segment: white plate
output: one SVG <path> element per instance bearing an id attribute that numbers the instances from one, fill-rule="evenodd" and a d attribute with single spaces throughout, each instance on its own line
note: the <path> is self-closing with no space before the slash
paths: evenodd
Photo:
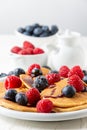
<path id="1" fill-rule="evenodd" d="M 70 112 L 56 113 L 39 113 L 27 112 L 23 112 L 12 110 L 2 107 L 0 107 L 0 114 L 5 116 L 17 119 L 25 120 L 38 121 L 58 121 L 69 120 L 76 119 L 80 118 L 87 117 L 87 109 L 85 109 L 77 111 Z"/>
<path id="2" fill-rule="evenodd" d="M 87 117 L 87 109 L 80 110 L 71 112 L 67 112 L 57 113 L 39 113 L 29 112 L 25 112 L 17 111 L 6 108 L 0 106 L 0 114 L 5 116 L 17 119 L 25 120 L 38 121 L 58 121 L 69 120 L 76 119 L 80 118 Z M 6 77 L 2 77 L 0 81 L 4 81 Z"/>

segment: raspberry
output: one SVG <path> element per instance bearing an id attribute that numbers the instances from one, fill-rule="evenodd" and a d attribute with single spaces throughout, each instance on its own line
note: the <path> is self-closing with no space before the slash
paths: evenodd
<path id="1" fill-rule="evenodd" d="M 74 74 L 78 75 L 81 79 L 84 77 L 84 74 L 81 68 L 79 67 L 81 66 L 74 66 L 70 71 L 69 70 L 68 77 L 72 76 Z"/>
<path id="2" fill-rule="evenodd" d="M 47 113 L 50 113 L 51 112 L 53 107 L 53 103 L 48 99 L 43 99 L 39 101 L 38 102 L 36 106 L 37 110 L 37 112 Z"/>
<path id="3" fill-rule="evenodd" d="M 13 46 L 15 47 L 11 48 L 11 52 L 16 53 L 17 53 L 22 50 L 22 48 L 17 46 Z"/>
<path id="4" fill-rule="evenodd" d="M 34 49 L 33 50 L 33 54 L 40 54 L 44 53 L 44 50 L 40 48 L 36 48 Z"/>
<path id="5" fill-rule="evenodd" d="M 4 85 L 6 89 L 14 88 L 18 88 L 21 87 L 22 83 L 22 82 L 19 77 L 12 75 L 11 76 L 7 76 L 7 77 L 4 82 Z"/>
<path id="6" fill-rule="evenodd" d="M 39 64 L 31 64 L 28 68 L 27 72 L 30 76 L 31 74 L 33 69 L 36 68 L 40 69 L 41 68 Z"/>
<path id="7" fill-rule="evenodd" d="M 50 73 L 46 75 L 46 80 L 47 78 L 48 82 L 49 85 L 54 84 L 54 83 L 59 81 L 60 79 L 60 75 L 57 73 Z"/>
<path id="8" fill-rule="evenodd" d="M 59 70 L 59 74 L 62 78 L 63 77 L 67 78 L 68 76 L 68 74 L 70 70 L 67 66 L 63 65 L 65 66 L 61 66 Z"/>
<path id="9" fill-rule="evenodd" d="M 76 91 L 79 92 L 83 90 L 84 89 L 84 85 L 83 82 L 78 75 L 74 74 L 75 75 L 70 76 L 68 82 L 68 83 L 74 87 L 75 87 Z"/>
<path id="10" fill-rule="evenodd" d="M 29 48 L 24 49 L 26 50 L 28 54 L 33 54 L 33 49 L 28 47 Z"/>
<path id="11" fill-rule="evenodd" d="M 40 99 L 40 91 L 39 93 L 38 89 L 34 88 L 29 89 L 26 93 L 26 95 L 28 99 L 28 103 L 32 105 L 35 105 Z"/>
<path id="12" fill-rule="evenodd" d="M 23 47 L 24 49 L 29 48 L 30 48 L 34 49 L 35 47 L 32 43 L 28 41 L 24 41 L 23 43 Z"/>
<path id="13" fill-rule="evenodd" d="M 23 55 L 28 55 L 28 51 L 25 49 L 23 49 L 19 51 L 18 54 Z"/>

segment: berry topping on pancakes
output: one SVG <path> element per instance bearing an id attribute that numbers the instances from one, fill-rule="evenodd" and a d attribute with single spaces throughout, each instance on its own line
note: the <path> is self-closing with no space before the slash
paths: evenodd
<path id="1" fill-rule="evenodd" d="M 62 91 L 63 95 L 69 98 L 73 97 L 75 95 L 76 91 L 76 90 L 73 86 L 69 85 L 68 85 L 66 86 L 62 89 Z"/>
<path id="2" fill-rule="evenodd" d="M 75 87 L 76 91 L 79 92 L 83 90 L 84 89 L 84 85 L 82 81 L 78 75 L 74 74 L 75 75 L 70 76 L 68 80 L 68 83 L 74 87 Z"/>
<path id="3" fill-rule="evenodd" d="M 37 88 L 33 88 L 29 89 L 26 93 L 26 95 L 28 99 L 28 103 L 32 105 L 35 105 L 40 99 L 40 93 Z"/>
<path id="4" fill-rule="evenodd" d="M 68 78 L 69 77 L 75 74 L 78 75 L 81 79 L 85 76 L 84 75 L 83 71 L 80 66 L 75 66 L 71 68 L 68 74 Z"/>
<path id="5" fill-rule="evenodd" d="M 53 107 L 53 103 L 48 99 L 43 99 L 39 101 L 36 106 L 38 112 L 46 113 L 50 113 L 51 112 Z"/>
<path id="6" fill-rule="evenodd" d="M 21 87 L 22 83 L 22 82 L 19 77 L 12 75 L 11 76 L 7 76 L 7 77 L 4 82 L 4 85 L 6 89 L 14 88 L 18 88 Z"/>
<path id="7" fill-rule="evenodd" d="M 60 79 L 60 75 L 57 73 L 50 73 L 46 75 L 46 80 L 47 78 L 48 82 L 49 85 L 54 84 L 54 83 L 59 81 Z"/>

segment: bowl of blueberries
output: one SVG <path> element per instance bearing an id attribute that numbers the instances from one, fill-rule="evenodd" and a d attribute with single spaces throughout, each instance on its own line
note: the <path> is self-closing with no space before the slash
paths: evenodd
<path id="1" fill-rule="evenodd" d="M 23 26 L 25 27 L 18 27 L 15 32 L 19 39 L 23 40 L 24 41 L 26 40 L 32 42 L 35 46 L 39 46 L 46 50 L 46 52 L 48 48 L 49 50 L 49 46 L 52 46 L 56 44 L 57 40 L 57 36 L 59 33 L 59 29 L 57 25 L 52 25 L 50 26 L 46 25 L 42 25 L 38 23 L 34 23 L 34 24 Z"/>

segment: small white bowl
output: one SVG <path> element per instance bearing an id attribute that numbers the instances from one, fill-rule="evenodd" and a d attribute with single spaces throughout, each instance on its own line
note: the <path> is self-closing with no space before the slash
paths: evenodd
<path id="1" fill-rule="evenodd" d="M 11 52 L 9 56 L 10 56 L 10 60 L 11 64 L 13 67 L 14 68 L 15 68 L 19 67 L 25 69 L 23 70 L 27 70 L 28 67 L 32 64 L 36 63 L 42 66 L 47 64 L 47 53 L 45 53 L 45 52 L 41 54 L 31 55 L 22 55 L 16 54 Z"/>

